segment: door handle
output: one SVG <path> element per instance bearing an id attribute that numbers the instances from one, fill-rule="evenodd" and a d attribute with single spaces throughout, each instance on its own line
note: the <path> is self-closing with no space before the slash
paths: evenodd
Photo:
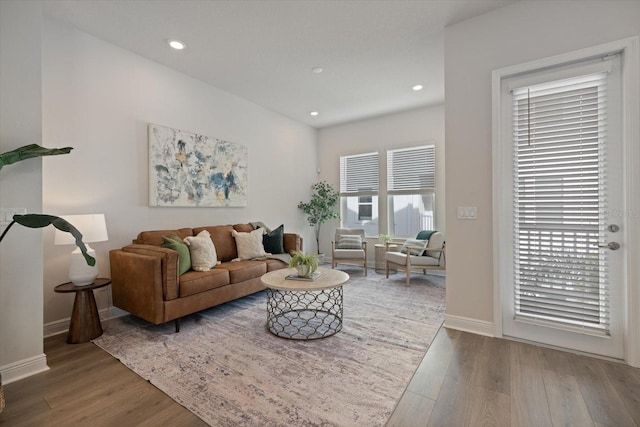
<path id="1" fill-rule="evenodd" d="M 604 245 L 598 245 L 599 248 L 606 248 L 614 251 L 620 249 L 620 244 L 616 242 L 610 242 Z"/>

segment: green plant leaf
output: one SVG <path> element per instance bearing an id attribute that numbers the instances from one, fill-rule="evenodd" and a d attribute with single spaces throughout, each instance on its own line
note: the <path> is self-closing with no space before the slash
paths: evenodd
<path id="1" fill-rule="evenodd" d="M 28 228 L 40 228 L 52 225 L 56 228 L 62 231 L 71 233 L 74 236 L 76 245 L 79 247 L 88 265 L 94 266 L 96 262 L 95 258 L 87 253 L 87 249 L 82 240 L 82 235 L 79 230 L 67 221 L 62 218 L 56 216 L 43 214 L 27 214 L 23 215 L 13 215 L 13 221 Z M 9 228 L 8 226 L 2 237 L 4 237 Z"/>
<path id="2" fill-rule="evenodd" d="M 54 148 L 46 148 L 33 143 L 2 154 L 0 156 L 0 170 L 3 166 L 8 165 L 31 158 L 38 157 L 55 155 L 68 154 L 74 147 Z"/>

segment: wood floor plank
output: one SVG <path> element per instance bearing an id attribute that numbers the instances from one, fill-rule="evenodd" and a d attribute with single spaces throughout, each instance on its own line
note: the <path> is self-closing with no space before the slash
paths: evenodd
<path id="1" fill-rule="evenodd" d="M 578 385 L 587 405 L 589 411 L 593 420 L 598 423 L 606 425 L 621 427 L 629 427 L 636 426 L 636 424 L 628 412 L 623 402 L 605 373 L 602 366 L 605 362 L 595 359 L 582 356 L 576 356 L 571 359 L 572 365 Z"/>
<path id="2" fill-rule="evenodd" d="M 450 330 L 443 327 L 439 331 L 414 375 L 407 389 L 408 391 L 418 394 L 435 401 L 437 399 L 440 388 L 452 357 L 457 340 L 460 335 L 460 331 Z"/>
<path id="3" fill-rule="evenodd" d="M 482 388 L 506 395 L 510 395 L 510 346 L 509 342 L 503 339 L 491 338 L 485 338 L 481 352 L 477 356 L 477 360 L 473 375 L 473 384 Z"/>
<path id="4" fill-rule="evenodd" d="M 430 427 L 464 427 L 469 425 L 471 419 L 472 405 L 471 407 L 472 388 L 470 382 L 456 375 L 446 375 L 441 387 L 440 393 L 431 413 L 428 425 Z"/>
<path id="5" fill-rule="evenodd" d="M 472 392 L 472 399 L 470 421 L 470 425 L 474 426 L 491 427 L 509 427 L 511 423 L 510 410 L 510 399 L 509 395 L 480 387 L 474 386 Z"/>
<path id="6" fill-rule="evenodd" d="M 473 371 L 478 358 L 477 356 L 481 353 L 485 341 L 488 337 L 465 332 L 461 332 L 460 336 L 456 344 L 454 353 L 447 369 L 446 374 L 462 382 L 471 383 Z"/>
<path id="7" fill-rule="evenodd" d="M 601 362 L 600 366 L 616 391 L 618 396 L 625 406 L 630 416 L 639 427 L 640 425 L 640 369 L 635 369 L 618 363 L 608 362 Z"/>
<path id="8" fill-rule="evenodd" d="M 511 393 L 510 391 L 511 424 L 515 427 L 547 427 L 552 425 L 541 369 L 539 364 L 537 347 L 511 341 L 510 346 Z"/>
<path id="9" fill-rule="evenodd" d="M 426 427 L 435 403 L 434 400 L 425 397 L 421 395 L 409 391 L 405 391 L 398 405 L 395 409 L 392 415 L 386 424 L 386 427 Z"/>
<path id="10" fill-rule="evenodd" d="M 547 369 L 543 371 L 543 379 L 547 395 L 547 399 L 552 420 L 554 426 L 571 426 L 590 427 L 594 426 L 590 413 L 580 391 L 575 377 L 571 375 L 563 375 L 551 370 Z"/>

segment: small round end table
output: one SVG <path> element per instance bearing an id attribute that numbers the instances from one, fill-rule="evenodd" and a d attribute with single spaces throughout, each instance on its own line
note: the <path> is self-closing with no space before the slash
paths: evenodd
<path id="1" fill-rule="evenodd" d="M 103 331 L 101 325 L 93 290 L 99 288 L 109 285 L 111 283 L 110 279 L 102 278 L 97 278 L 93 283 L 85 286 L 76 286 L 70 282 L 59 285 L 54 288 L 54 291 L 58 293 L 75 293 L 75 297 L 67 339 L 67 343 L 72 344 L 88 342 L 102 335 Z"/>

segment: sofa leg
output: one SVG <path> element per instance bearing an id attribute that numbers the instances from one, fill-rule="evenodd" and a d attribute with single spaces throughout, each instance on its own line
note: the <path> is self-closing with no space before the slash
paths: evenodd
<path id="1" fill-rule="evenodd" d="M 178 333 L 180 332 L 181 320 L 182 319 L 178 318 L 176 319 L 175 320 L 175 332 Z"/>

